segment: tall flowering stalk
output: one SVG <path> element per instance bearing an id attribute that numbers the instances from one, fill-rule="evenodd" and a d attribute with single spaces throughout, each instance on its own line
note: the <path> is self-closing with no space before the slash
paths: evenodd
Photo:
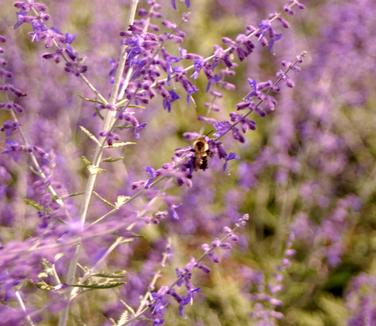
<path id="1" fill-rule="evenodd" d="M 93 193 L 97 176 L 98 170 L 100 166 L 103 154 L 103 150 L 106 142 L 106 136 L 102 136 L 99 140 L 99 142 L 96 147 L 94 156 L 91 167 L 94 171 L 90 174 L 85 188 L 83 202 L 80 211 L 80 225 L 82 229 L 85 225 L 90 203 Z M 118 66 L 115 76 L 115 79 L 108 103 L 109 105 L 113 105 L 116 103 L 119 96 L 120 84 L 122 80 L 122 76 L 127 58 L 126 47 L 125 45 L 121 48 Z M 66 281 L 69 284 L 73 283 L 80 254 L 80 243 L 76 247 L 73 257 L 69 265 Z M 108 110 L 104 118 L 103 129 L 105 134 L 109 132 L 116 117 L 116 111 L 112 111 Z M 139 0 L 132 0 L 129 19 L 129 26 L 133 24 Z M 60 326 L 66 325 L 69 311 L 69 302 L 67 306 L 60 317 L 59 324 Z M 70 301 L 73 290 L 68 295 L 68 302 Z"/>

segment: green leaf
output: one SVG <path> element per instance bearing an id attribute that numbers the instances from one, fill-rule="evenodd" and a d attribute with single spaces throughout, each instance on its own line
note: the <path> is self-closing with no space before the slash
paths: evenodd
<path id="1" fill-rule="evenodd" d="M 129 104 L 129 100 L 127 99 L 123 99 L 118 102 L 116 104 L 117 107 L 123 106 L 124 104 L 128 102 Z"/>
<path id="2" fill-rule="evenodd" d="M 135 105 L 131 104 L 133 105 L 128 105 L 128 108 L 134 108 L 141 109 L 145 109 L 145 106 Z"/>
<path id="3" fill-rule="evenodd" d="M 118 279 L 125 278 L 123 277 L 127 274 L 126 273 L 125 271 L 120 271 L 116 272 L 109 273 L 105 272 L 100 272 L 92 274 L 91 277 L 96 277 L 107 278 L 114 279 L 112 278 Z"/>
<path id="4" fill-rule="evenodd" d="M 47 291 L 51 291 L 55 289 L 54 286 L 52 286 L 47 283 L 43 281 L 35 283 L 36 286 L 42 290 Z"/>
<path id="5" fill-rule="evenodd" d="M 122 206 L 132 197 L 126 196 L 121 195 L 117 197 L 115 204 L 115 208 L 119 209 Z"/>
<path id="6" fill-rule="evenodd" d="M 62 253 L 57 253 L 54 257 L 54 261 L 55 263 L 63 257 L 64 257 L 64 254 Z"/>
<path id="7" fill-rule="evenodd" d="M 34 208 L 39 211 L 43 211 L 45 209 L 42 205 L 35 201 L 31 199 L 27 198 L 24 199 L 25 204 Z"/>
<path id="8" fill-rule="evenodd" d="M 80 284 L 67 284 L 68 286 L 75 287 L 85 288 L 92 289 L 105 289 L 112 288 L 116 287 L 121 286 L 125 283 L 123 282 L 106 282 L 106 283 Z"/>
<path id="9" fill-rule="evenodd" d="M 87 166 L 87 168 L 90 174 L 99 174 L 105 172 L 105 169 L 95 166 L 91 164 Z"/>
<path id="10" fill-rule="evenodd" d="M 94 134 L 92 134 L 89 130 L 84 127 L 80 125 L 81 126 L 79 126 L 82 131 L 92 140 L 99 146 L 101 146 L 101 144 Z"/>
<path id="11" fill-rule="evenodd" d="M 48 273 L 44 272 L 42 272 L 37 275 L 39 279 L 40 278 L 47 278 L 49 276 Z"/>
<path id="12" fill-rule="evenodd" d="M 72 197 L 79 196 L 84 194 L 84 192 L 76 192 L 74 193 L 73 193 L 66 195 L 62 197 L 63 199 Z"/>
<path id="13" fill-rule="evenodd" d="M 125 157 L 121 156 L 119 157 L 108 157 L 103 159 L 102 162 L 112 163 L 115 162 L 125 159 L 123 158 Z"/>
<path id="14" fill-rule="evenodd" d="M 134 127 L 130 124 L 123 124 L 125 125 L 115 126 L 114 128 L 122 130 L 120 129 L 129 129 Z"/>
<path id="15" fill-rule="evenodd" d="M 86 101 L 89 102 L 101 104 L 106 104 L 102 102 L 102 101 L 95 98 L 95 99 L 90 98 L 79 95 L 78 95 L 81 99 Z"/>
<path id="16" fill-rule="evenodd" d="M 83 155 L 80 156 L 82 157 L 80 157 L 83 162 L 85 166 L 87 166 L 91 165 L 91 161 L 88 159 Z"/>
<path id="17" fill-rule="evenodd" d="M 95 106 L 95 110 L 97 114 L 100 118 L 102 120 L 104 120 L 104 118 L 100 111 L 98 107 Z"/>

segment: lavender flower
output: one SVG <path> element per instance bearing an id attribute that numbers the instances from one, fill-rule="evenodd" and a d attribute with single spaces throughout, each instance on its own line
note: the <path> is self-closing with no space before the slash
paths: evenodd
<path id="1" fill-rule="evenodd" d="M 174 1 L 164 4 L 155 0 L 93 1 L 89 7 L 72 1 L 45 4 L 31 0 L 15 1 L 15 8 L 4 4 L 0 28 L 10 42 L 0 35 L 0 132 L 1 136 L 0 177 L 0 251 L 0 295 L 5 306 L 0 312 L 6 323 L 55 323 L 58 317 L 60 326 L 69 325 L 75 317 L 78 323 L 114 325 L 148 324 L 161 325 L 176 317 L 190 318 L 191 312 L 205 323 L 211 323 L 204 318 L 220 318 L 222 323 L 273 325 L 283 320 L 294 325 L 311 308 L 312 321 L 333 322 L 321 303 L 331 299 L 342 306 L 346 303 L 353 315 L 351 323 L 372 323 L 372 297 L 355 285 L 357 273 L 372 271 L 371 239 L 374 185 L 372 114 L 367 106 L 372 107 L 373 28 L 372 2 L 360 0 L 353 4 L 322 2 L 311 6 L 303 16 L 297 15 L 304 5 L 296 0 L 288 1 L 275 13 L 275 3 L 255 0 L 229 2 L 218 0 L 206 2 Z M 234 230 L 246 223 L 246 215 L 239 220 L 240 212 L 253 211 L 252 224 L 240 235 Z M 309 57 L 304 52 L 293 60 L 285 62 L 306 47 L 310 49 Z M 8 14 L 12 9 L 15 16 L 13 29 Z M 239 243 L 239 251 L 230 250 Z M 203 254 L 194 259 L 196 250 Z"/>
<path id="2" fill-rule="evenodd" d="M 232 229 L 227 227 L 225 228 L 223 237 L 215 240 L 209 245 L 203 245 L 204 252 L 198 259 L 192 258 L 183 269 L 176 269 L 176 279 L 170 286 L 162 286 L 158 291 L 151 294 L 151 301 L 148 306 L 144 308 L 134 315 L 129 321 L 133 321 L 139 319 L 144 314 L 150 311 L 151 316 L 153 320 L 153 325 L 162 325 L 164 322 L 164 316 L 166 308 L 169 304 L 168 297 L 172 297 L 179 305 L 179 312 L 181 316 L 183 314 L 185 306 L 192 303 L 194 297 L 200 290 L 200 288 L 194 287 L 191 281 L 193 268 L 199 269 L 207 274 L 209 270 L 202 262 L 206 257 L 210 257 L 214 262 L 218 262 L 214 254 L 215 249 L 218 248 L 226 249 L 231 246 L 228 241 L 237 241 L 234 231 L 240 227 L 243 227 L 250 217 L 246 215 L 240 218 Z M 182 287 L 184 286 L 186 294 L 184 295 L 180 295 L 176 292 L 175 287 Z M 127 321 L 121 325 L 128 325 Z"/>

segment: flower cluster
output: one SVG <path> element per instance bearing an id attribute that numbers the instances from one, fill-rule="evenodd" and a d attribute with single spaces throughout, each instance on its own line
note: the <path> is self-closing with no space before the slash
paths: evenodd
<path id="1" fill-rule="evenodd" d="M 258 282 L 260 283 L 258 287 L 259 293 L 251 295 L 251 300 L 255 301 L 254 310 L 251 314 L 251 318 L 256 321 L 256 325 L 275 325 L 275 320 L 281 320 L 285 316 L 278 309 L 282 305 L 282 301 L 277 298 L 278 294 L 284 289 L 283 283 L 287 269 L 291 266 L 291 260 L 296 253 L 294 249 L 292 249 L 293 243 L 295 237 L 292 231 L 289 236 L 283 256 L 280 263 L 276 268 L 273 276 L 267 287 L 264 282 Z M 263 281 L 266 278 L 262 278 Z"/>
<path id="2" fill-rule="evenodd" d="M 293 224 L 293 227 L 297 235 L 297 239 L 315 248 L 315 252 L 313 260 L 318 259 L 323 259 L 332 268 L 339 264 L 343 255 L 347 232 L 353 223 L 351 216 L 361 208 L 361 203 L 356 196 L 348 196 L 337 202 L 335 207 L 329 216 L 324 219 L 321 224 L 315 225 L 308 220 L 306 215 L 302 214 L 297 217 Z"/>
<path id="3" fill-rule="evenodd" d="M 194 287 L 191 280 L 192 278 L 192 271 L 195 269 L 201 270 L 205 273 L 209 273 L 210 269 L 201 262 L 207 257 L 210 258 L 214 263 L 218 263 L 219 261 L 218 257 L 214 253 L 216 249 L 228 250 L 232 248 L 232 242 L 237 242 L 238 238 L 234 231 L 240 227 L 244 227 L 250 217 L 247 214 L 240 217 L 233 228 L 225 227 L 223 231 L 224 234 L 221 238 L 213 240 L 211 244 L 203 244 L 202 248 L 204 252 L 198 259 L 193 258 L 188 262 L 184 268 L 176 268 L 176 275 L 177 279 L 169 286 L 164 286 L 160 288 L 158 292 L 152 293 L 152 300 L 149 305 L 150 313 L 154 321 L 153 325 L 162 325 L 164 322 L 164 317 L 165 311 L 169 303 L 168 297 L 173 298 L 179 305 L 179 314 L 183 315 L 185 306 L 192 304 L 194 297 L 201 289 L 197 287 Z M 185 287 L 185 295 L 178 294 L 174 287 Z"/>
<path id="4" fill-rule="evenodd" d="M 4 98 L 9 100 L 0 102 L 0 109 L 12 111 L 15 113 L 22 113 L 24 109 L 20 103 L 19 104 L 19 99 L 27 95 L 26 93 L 17 87 L 12 83 L 12 79 L 13 75 L 11 71 L 7 69 L 7 61 L 4 56 L 6 51 L 1 46 L 0 51 L 0 60 L 1 64 L 0 71 L 0 76 L 2 83 L 0 86 L 0 93 L 4 94 Z M 1 127 L 1 131 L 5 132 L 6 136 L 10 137 L 13 132 L 17 129 L 17 123 L 13 121 L 5 121 Z M 0 44 L 6 42 L 6 38 L 0 34 Z"/>
<path id="5" fill-rule="evenodd" d="M 84 58 L 80 57 L 77 51 L 74 50 L 71 45 L 75 39 L 74 35 L 67 33 L 63 34 L 56 28 L 52 27 L 48 27 L 47 23 L 50 18 L 45 4 L 39 2 L 25 0 L 21 1 L 15 1 L 14 6 L 18 9 L 17 16 L 17 21 L 14 27 L 16 29 L 24 24 L 28 24 L 32 27 L 32 31 L 28 34 L 32 42 L 43 42 L 47 49 L 54 48 L 57 50 L 43 54 L 43 59 L 51 59 L 58 64 L 61 60 L 65 61 L 65 71 L 73 74 L 77 76 L 87 71 L 87 66 L 83 64 Z"/>
<path id="6" fill-rule="evenodd" d="M 247 110 L 247 113 L 242 115 L 235 111 L 230 113 L 230 121 L 218 121 L 212 118 L 200 117 L 201 120 L 212 125 L 216 129 L 214 134 L 216 141 L 231 131 L 234 139 L 242 143 L 245 142 L 244 134 L 245 134 L 247 130 L 256 130 L 256 122 L 247 117 L 253 112 L 256 112 L 262 117 L 268 113 L 274 111 L 277 103 L 276 98 L 270 94 L 273 92 L 280 92 L 280 84 L 283 80 L 288 87 L 293 87 L 293 82 L 288 77 L 288 73 L 291 71 L 300 71 L 299 64 L 303 63 L 304 51 L 302 54 L 298 55 L 295 62 L 282 62 L 282 64 L 285 69 L 277 72 L 276 80 L 274 82 L 270 81 L 257 83 L 255 80 L 250 79 L 248 80 L 251 90 L 236 106 L 238 111 L 241 110 Z"/>

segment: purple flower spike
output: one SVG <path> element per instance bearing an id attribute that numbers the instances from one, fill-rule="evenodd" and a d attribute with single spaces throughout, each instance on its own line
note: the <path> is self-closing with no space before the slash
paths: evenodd
<path id="1" fill-rule="evenodd" d="M 156 178 L 157 176 L 157 172 L 151 167 L 147 166 L 145 169 L 146 171 L 149 175 L 150 176 L 146 183 L 144 187 L 145 189 L 149 189 L 151 185 Z"/>
<path id="2" fill-rule="evenodd" d="M 227 170 L 228 162 L 232 160 L 239 159 L 241 158 L 235 153 L 232 152 L 228 154 L 225 160 L 225 162 L 223 166 L 223 171 L 226 171 Z"/>
<path id="3" fill-rule="evenodd" d="M 165 97 L 163 101 L 163 108 L 169 112 L 171 112 L 171 104 L 181 98 L 180 97 L 174 90 L 169 90 L 168 92 L 168 96 Z"/>

